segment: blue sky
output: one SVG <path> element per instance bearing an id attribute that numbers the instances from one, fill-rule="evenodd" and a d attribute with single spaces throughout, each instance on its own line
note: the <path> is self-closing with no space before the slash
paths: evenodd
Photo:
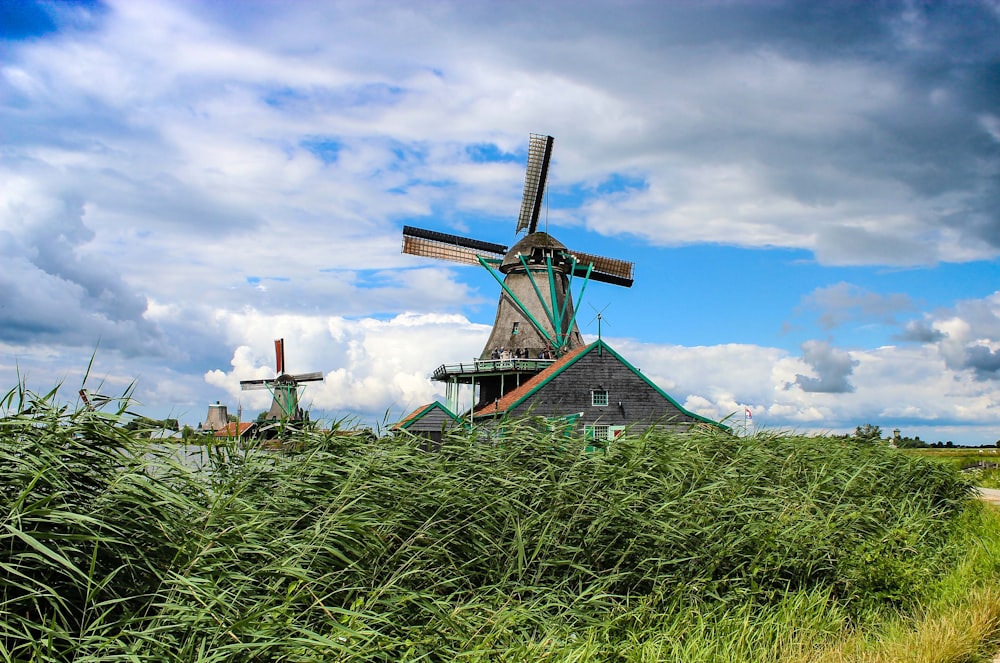
<path id="1" fill-rule="evenodd" d="M 580 307 L 581 331 L 596 336 L 595 310 L 604 310 L 603 337 L 687 408 L 716 419 L 751 407 L 758 427 L 839 433 L 868 422 L 927 439 L 983 444 L 1000 438 L 1000 5 L 991 0 L 945 3 L 731 2 L 553 2 L 531 7 L 507 2 L 129 2 L 0 2 L 0 308 L 0 377 L 43 392 L 60 382 L 71 399 L 95 350 L 88 387 L 115 394 L 134 382 L 140 410 L 197 424 L 217 399 L 252 415 L 268 406 L 266 392 L 239 392 L 239 380 L 273 375 L 272 339 L 284 337 L 289 369 L 327 375 L 304 392 L 315 416 L 389 421 L 444 394 L 428 377 L 437 365 L 478 355 L 492 322 L 498 287 L 485 271 L 400 255 L 400 230 L 405 223 L 511 245 L 518 211 L 529 132 L 556 136 L 544 225 L 570 248 L 635 261 L 634 288 L 591 284 Z"/>

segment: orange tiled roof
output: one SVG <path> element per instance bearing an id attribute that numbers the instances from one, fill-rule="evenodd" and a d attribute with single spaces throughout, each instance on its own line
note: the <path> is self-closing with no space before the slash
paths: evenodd
<path id="1" fill-rule="evenodd" d="M 507 393 L 496 402 L 484 406 L 474 412 L 472 416 L 488 416 L 505 412 L 546 381 L 560 372 L 576 358 L 595 346 L 596 342 L 589 345 L 579 347 L 571 351 L 515 389 Z"/>
<path id="2" fill-rule="evenodd" d="M 215 437 L 225 437 L 229 438 L 236 437 L 242 437 L 247 431 L 247 430 L 256 425 L 256 422 L 230 422 L 225 427 L 215 431 Z"/>

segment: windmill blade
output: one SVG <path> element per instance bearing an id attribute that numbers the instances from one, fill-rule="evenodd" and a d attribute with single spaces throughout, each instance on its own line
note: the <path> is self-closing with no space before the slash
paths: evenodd
<path id="1" fill-rule="evenodd" d="M 502 259 L 508 250 L 505 246 L 404 225 L 402 252 L 408 254 L 447 260 L 464 264 L 479 265 L 479 257 L 490 259 Z"/>
<path id="2" fill-rule="evenodd" d="M 273 379 L 257 379 L 253 380 L 246 380 L 240 381 L 241 390 L 250 390 L 265 389 L 276 381 Z"/>
<path id="3" fill-rule="evenodd" d="M 550 136 L 535 134 L 529 134 L 529 152 L 525 178 L 525 183 L 521 208 L 515 234 L 526 229 L 529 234 L 536 232 L 539 214 L 544 195 L 544 191 L 554 138 Z"/>
<path id="4" fill-rule="evenodd" d="M 634 284 L 633 271 L 633 263 L 627 261 L 578 252 L 572 252 L 578 262 L 574 271 L 574 276 L 585 276 L 590 265 L 594 266 L 589 275 L 591 280 L 629 287 Z"/>
<path id="5" fill-rule="evenodd" d="M 297 374 L 288 376 L 296 383 L 308 382 L 323 381 L 323 376 L 322 372 L 311 372 L 309 373 Z"/>
<path id="6" fill-rule="evenodd" d="M 281 375 L 284 371 L 285 361 L 284 344 L 283 339 L 276 339 L 274 342 L 275 346 L 276 368 L 276 374 Z"/>

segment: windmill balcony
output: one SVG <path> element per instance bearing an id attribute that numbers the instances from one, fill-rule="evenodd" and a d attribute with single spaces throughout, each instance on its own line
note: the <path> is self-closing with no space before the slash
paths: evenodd
<path id="1" fill-rule="evenodd" d="M 438 367 L 431 377 L 435 380 L 444 381 L 461 376 L 472 376 L 493 375 L 507 373 L 533 373 L 541 371 L 553 363 L 555 359 L 496 359 L 476 360 L 467 363 L 445 364 Z"/>

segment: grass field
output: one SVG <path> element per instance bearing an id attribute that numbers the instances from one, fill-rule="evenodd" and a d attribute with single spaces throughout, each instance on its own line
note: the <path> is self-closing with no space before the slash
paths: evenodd
<path id="1" fill-rule="evenodd" d="M 945 463 L 961 471 L 971 482 L 980 487 L 1000 489 L 1000 448 L 934 448 L 905 449 L 901 451 L 916 458 L 922 458 Z"/>
<path id="2" fill-rule="evenodd" d="M 685 435 L 641 434 L 620 439 L 606 454 L 584 454 L 585 441 L 547 435 L 529 422 L 511 423 L 499 444 L 467 434 L 448 439 L 439 453 L 424 453 L 407 437 L 362 441 L 314 432 L 299 433 L 292 452 L 263 451 L 248 445 L 207 448 L 198 468 L 122 427 L 122 412 L 72 411 L 56 404 L 55 394 L 36 395 L 17 388 L 6 395 L 0 420 L 0 539 L 0 660 L 15 661 L 907 661 L 977 661 L 993 652 L 1000 629 L 1000 520 L 971 496 L 971 485 L 955 468 L 868 443 L 778 435 L 740 439 L 715 430 Z"/>

